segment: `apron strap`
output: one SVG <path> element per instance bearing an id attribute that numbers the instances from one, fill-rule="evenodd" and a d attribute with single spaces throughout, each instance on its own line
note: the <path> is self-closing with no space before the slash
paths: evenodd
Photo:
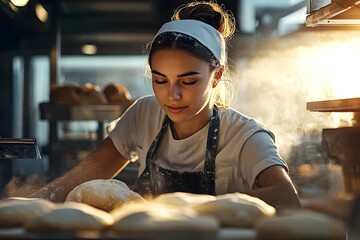
<path id="1" fill-rule="evenodd" d="M 215 161 L 217 153 L 218 138 L 220 123 L 220 119 L 218 107 L 214 105 L 213 113 L 211 118 L 210 121 L 207 142 L 205 159 L 204 168 L 204 172 L 208 174 L 214 174 L 214 179 L 215 177 Z"/>
<path id="2" fill-rule="evenodd" d="M 148 165 L 148 160 L 153 161 L 155 153 L 156 153 L 161 143 L 161 142 L 169 124 L 169 117 L 166 115 L 165 114 L 163 121 L 162 126 L 159 132 L 153 141 L 147 153 L 146 160 L 146 165 Z"/>

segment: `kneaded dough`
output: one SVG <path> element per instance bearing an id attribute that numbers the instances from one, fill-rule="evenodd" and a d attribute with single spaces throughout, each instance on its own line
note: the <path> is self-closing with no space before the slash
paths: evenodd
<path id="1" fill-rule="evenodd" d="M 30 220 L 24 227 L 28 231 L 72 231 L 95 230 L 102 230 L 113 224 L 114 220 L 112 216 L 108 213 L 102 210 L 95 208 L 83 203 L 71 202 L 67 202 L 62 204 L 57 204 L 57 208 L 51 211 Z"/>
<path id="2" fill-rule="evenodd" d="M 123 234 L 129 234 L 129 236 L 137 236 L 144 235 L 154 237 L 159 233 L 162 237 L 167 234 L 174 236 L 173 234 L 185 234 L 213 235 L 218 231 L 219 227 L 217 219 L 213 217 L 208 217 L 198 216 L 195 212 L 190 209 L 185 209 L 177 207 L 173 205 L 169 205 L 153 202 L 130 204 L 125 207 L 116 209 L 109 213 L 114 217 L 115 221 L 111 228 L 115 231 L 121 232 Z"/>
<path id="3" fill-rule="evenodd" d="M 276 213 L 275 208 L 269 205 L 260 199 L 255 197 L 250 196 L 246 194 L 236 193 L 228 193 L 230 194 L 218 195 L 216 198 L 216 200 L 196 205 L 192 207 L 199 215 L 208 215 L 216 217 L 219 221 L 222 226 L 227 227 L 253 227 L 256 222 L 260 219 L 264 217 L 273 217 Z"/>
<path id="4" fill-rule="evenodd" d="M 119 180 L 115 179 L 96 179 L 81 184 L 74 188 L 68 195 L 65 201 L 71 201 L 84 203 L 88 204 L 92 206 L 108 212 L 118 207 L 120 207 L 125 203 L 132 201 L 145 201 L 140 195 L 133 191 L 131 191 L 125 183 Z"/>
<path id="5" fill-rule="evenodd" d="M 28 198 L 12 197 L 0 203 L 0 227 L 20 227 L 27 223 L 31 219 L 46 213 L 54 209 L 55 209 L 55 204 L 47 200 L 34 198 Z"/>
<path id="6" fill-rule="evenodd" d="M 255 227 L 256 232 L 259 239 L 275 239 L 292 240 L 313 239 L 334 240 L 336 239 L 343 240 L 347 239 L 344 223 L 334 218 L 332 218 L 324 214 L 308 210 L 285 210 L 273 218 L 263 219 L 258 222 Z"/>
<path id="7" fill-rule="evenodd" d="M 215 196 L 203 194 L 195 194 L 183 192 L 175 192 L 173 193 L 168 193 L 160 195 L 152 200 L 154 202 L 177 206 L 182 207 L 190 207 L 201 203 L 210 202 L 208 201 L 213 201 L 217 198 Z"/>

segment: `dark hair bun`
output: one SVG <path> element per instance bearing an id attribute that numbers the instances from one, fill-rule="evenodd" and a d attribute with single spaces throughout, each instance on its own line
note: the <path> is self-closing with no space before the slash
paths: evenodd
<path id="1" fill-rule="evenodd" d="M 190 19 L 199 20 L 204 22 L 212 26 L 216 29 L 222 34 L 225 39 L 229 39 L 233 36 L 235 29 L 235 20 L 232 14 L 223 10 L 218 4 L 211 2 L 192 2 L 183 7 L 178 8 L 172 18 L 172 20 L 179 20 Z"/>

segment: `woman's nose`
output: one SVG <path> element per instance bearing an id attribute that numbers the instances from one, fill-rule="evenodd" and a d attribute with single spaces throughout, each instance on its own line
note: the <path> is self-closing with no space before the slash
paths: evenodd
<path id="1" fill-rule="evenodd" d="M 177 83 L 175 84 L 171 86 L 170 85 L 169 95 L 170 99 L 175 100 L 180 100 L 181 98 L 181 91 L 180 87 Z"/>

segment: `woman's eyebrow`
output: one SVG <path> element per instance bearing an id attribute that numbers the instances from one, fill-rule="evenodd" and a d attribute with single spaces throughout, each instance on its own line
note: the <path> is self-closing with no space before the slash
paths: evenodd
<path id="1" fill-rule="evenodd" d="M 178 75 L 177 77 L 184 77 L 193 75 L 197 75 L 201 73 L 193 71 L 192 72 L 188 72 L 183 74 Z M 154 74 L 164 77 L 168 77 L 166 75 L 159 72 L 155 70 L 150 71 Z"/>
<path id="2" fill-rule="evenodd" d="M 201 73 L 197 72 L 193 72 L 195 71 L 186 73 L 182 74 L 177 76 L 180 77 L 184 77 L 193 75 L 197 75 Z"/>
<path id="3" fill-rule="evenodd" d="M 150 71 L 154 74 L 159 75 L 163 77 L 165 77 L 167 76 L 154 70 Z"/>

